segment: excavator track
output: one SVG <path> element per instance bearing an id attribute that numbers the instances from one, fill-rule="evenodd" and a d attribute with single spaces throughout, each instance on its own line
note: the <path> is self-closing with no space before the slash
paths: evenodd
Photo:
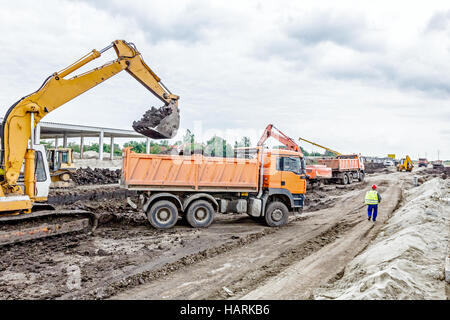
<path id="1" fill-rule="evenodd" d="M 44 238 L 63 234 L 74 233 L 91 233 L 97 228 L 98 219 L 96 215 L 88 211 L 80 210 L 64 210 L 60 211 L 50 210 L 43 210 L 27 214 L 11 215 L 0 216 L 0 246 Z"/>

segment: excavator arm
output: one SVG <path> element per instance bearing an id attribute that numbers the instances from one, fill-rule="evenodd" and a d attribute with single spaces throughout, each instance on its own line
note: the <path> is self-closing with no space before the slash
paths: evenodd
<path id="1" fill-rule="evenodd" d="M 341 156 L 342 154 L 338 152 L 323 146 L 313 142 L 300 137 L 299 136 L 299 140 L 302 140 L 311 144 L 317 146 L 326 150 L 336 155 L 337 156 Z"/>
<path id="2" fill-rule="evenodd" d="M 298 152 L 300 156 L 301 160 L 301 173 L 304 174 L 306 169 L 306 166 L 303 154 L 300 148 L 290 137 L 286 135 L 277 128 L 271 124 L 268 124 L 263 134 L 257 144 L 258 148 L 262 146 L 268 138 L 272 137 L 274 138 L 287 147 L 287 149 Z"/>
<path id="3" fill-rule="evenodd" d="M 265 130 L 258 143 L 257 146 L 262 146 L 266 140 L 270 137 L 274 138 L 287 147 L 288 150 L 291 150 L 299 152 L 303 155 L 300 148 L 293 140 L 271 124 L 269 124 L 265 129 Z M 277 132 L 274 131 L 275 128 Z"/>
<path id="4" fill-rule="evenodd" d="M 116 40 L 112 44 L 100 51 L 94 50 L 66 68 L 49 76 L 37 91 L 20 99 L 7 112 L 2 124 L 1 131 L 2 152 L 1 163 L 4 177 L 1 183 L 3 196 L 7 194 L 22 194 L 22 189 L 16 185 L 23 162 L 26 157 L 28 141 L 31 137 L 31 145 L 33 145 L 33 130 L 42 118 L 65 103 L 122 71 L 125 70 L 162 101 L 165 105 L 159 109 L 148 111 L 140 121 L 132 123 L 136 131 L 152 138 L 170 138 L 175 135 L 179 125 L 178 97 L 170 92 L 162 83 L 157 75 L 148 67 L 134 45 L 123 40 Z M 98 57 L 110 48 L 114 48 L 118 58 L 104 65 L 68 79 L 65 78 L 73 72 Z"/>

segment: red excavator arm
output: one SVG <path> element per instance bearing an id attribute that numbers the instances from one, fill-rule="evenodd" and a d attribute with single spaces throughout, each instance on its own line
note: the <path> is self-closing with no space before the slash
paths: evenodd
<path id="1" fill-rule="evenodd" d="M 327 167 L 323 165 L 306 165 L 304 160 L 303 153 L 300 148 L 293 139 L 286 135 L 277 128 L 270 123 L 266 128 L 257 145 L 258 146 L 262 146 L 266 140 L 270 137 L 275 138 L 289 149 L 300 153 L 302 160 L 302 173 L 306 173 L 306 175 L 310 181 L 314 181 L 318 179 L 327 178 L 332 178 L 332 169 Z M 274 128 L 276 131 L 275 133 Z"/>
<path id="2" fill-rule="evenodd" d="M 286 146 L 288 150 L 292 150 L 301 153 L 302 158 L 303 156 L 303 152 L 302 154 L 300 147 L 294 142 L 295 141 L 283 133 L 277 128 L 271 124 L 269 124 L 266 128 L 257 145 L 258 146 L 262 146 L 266 140 L 270 137 L 272 137 L 276 139 L 281 143 Z M 276 131 L 273 130 L 275 129 Z"/>

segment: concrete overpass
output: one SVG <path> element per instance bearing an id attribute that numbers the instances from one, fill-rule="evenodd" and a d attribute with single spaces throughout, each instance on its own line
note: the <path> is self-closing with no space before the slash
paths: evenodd
<path id="1" fill-rule="evenodd" d="M 81 152 L 80 157 L 83 158 L 84 138 L 91 137 L 98 137 L 99 141 L 99 159 L 103 161 L 103 147 L 105 138 L 109 138 L 111 147 L 111 159 L 113 158 L 114 150 L 114 138 L 146 138 L 146 152 L 150 154 L 150 139 L 132 130 L 101 127 L 80 125 L 61 123 L 59 123 L 40 121 L 35 129 L 35 140 L 37 144 L 40 143 L 40 139 L 55 139 L 55 147 L 59 146 L 58 142 L 61 137 L 62 141 L 62 146 L 67 148 L 67 138 L 80 138 L 80 148 Z M 1 123 L 4 118 L 0 118 Z"/>

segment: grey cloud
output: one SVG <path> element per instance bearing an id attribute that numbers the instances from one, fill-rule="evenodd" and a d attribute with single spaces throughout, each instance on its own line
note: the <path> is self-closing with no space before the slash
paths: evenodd
<path id="1" fill-rule="evenodd" d="M 445 11 L 447 12 L 438 12 L 434 14 L 433 15 L 428 22 L 427 26 L 426 27 L 426 31 L 440 31 L 445 30 L 449 27 L 450 17 L 450 11 Z"/>
<path id="2" fill-rule="evenodd" d="M 154 43 L 171 40 L 187 43 L 194 43 L 205 39 L 205 31 L 209 29 L 218 27 L 220 20 L 217 12 L 209 10 L 202 1 L 195 4 L 188 4 L 181 12 L 177 12 L 166 21 L 162 22 L 158 19 L 150 9 L 146 12 L 126 2 L 120 2 L 103 0 L 91 1 L 81 0 L 93 6 L 97 9 L 109 12 L 112 16 L 121 16 L 130 19 L 136 23 L 144 33 L 149 42 Z"/>
<path id="3" fill-rule="evenodd" d="M 434 95 L 435 96 L 445 97 L 450 95 L 450 80 L 446 77 L 439 77 L 432 73 L 426 74 L 419 74 L 412 72 L 401 70 L 396 65 L 392 65 L 391 61 L 373 61 L 361 68 L 356 66 L 344 69 L 332 70 L 327 70 L 322 73 L 328 76 L 340 80 L 359 80 L 365 82 L 377 83 L 381 85 L 393 85 L 400 89 L 415 90 Z"/>
<path id="4" fill-rule="evenodd" d="M 439 134 L 445 136 L 450 136 L 450 129 L 446 129 L 442 130 L 439 130 Z"/>
<path id="5" fill-rule="evenodd" d="M 364 51 L 377 49 L 379 45 L 368 39 L 365 35 L 370 31 L 367 23 L 363 16 L 350 15 L 344 14 L 325 12 L 321 12 L 309 17 L 291 19 L 285 26 L 285 31 L 290 38 L 299 41 L 305 45 L 316 45 L 323 42 L 331 42 L 338 45 L 351 48 L 355 50 Z"/>

